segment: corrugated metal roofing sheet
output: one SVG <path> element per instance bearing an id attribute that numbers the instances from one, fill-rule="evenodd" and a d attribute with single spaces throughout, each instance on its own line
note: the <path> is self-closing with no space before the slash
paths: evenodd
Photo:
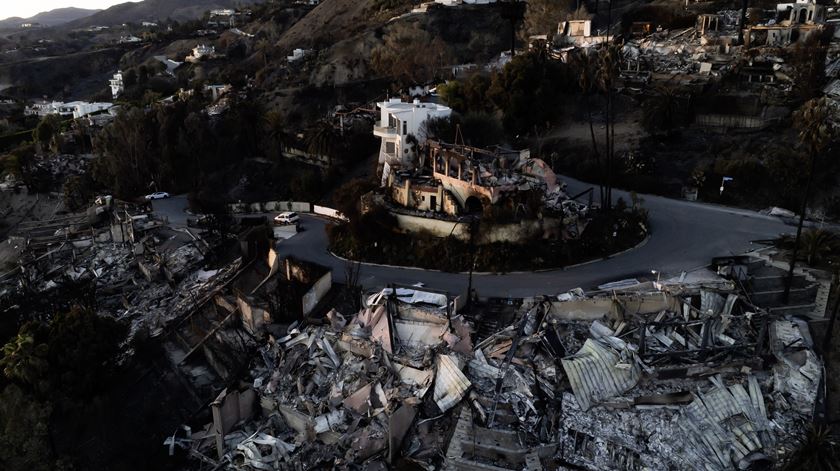
<path id="1" fill-rule="evenodd" d="M 448 355 L 438 355 L 433 397 L 441 411 L 445 412 L 457 404 L 464 396 L 472 383 L 468 379 L 463 373 L 453 358 Z"/>
<path id="2" fill-rule="evenodd" d="M 699 469 L 720 470 L 731 469 L 733 465 L 753 452 L 765 448 L 758 433 L 767 429 L 768 425 L 763 398 L 755 377 L 750 377 L 746 388 L 741 384 L 736 384 L 726 387 L 719 378 L 713 378 L 714 388 L 697 396 L 694 401 L 685 408 L 679 423 L 682 430 L 686 432 L 687 443 L 691 445 L 692 455 L 702 460 L 695 468 Z"/>
<path id="3" fill-rule="evenodd" d="M 638 382 L 640 375 L 640 368 L 633 360 L 628 364 L 621 362 L 622 358 L 618 352 L 596 340 L 587 339 L 583 346 L 575 355 L 562 359 L 562 364 L 570 381 L 574 394 L 579 405 L 584 410 L 588 410 L 593 404 L 618 395 L 630 389 Z"/>

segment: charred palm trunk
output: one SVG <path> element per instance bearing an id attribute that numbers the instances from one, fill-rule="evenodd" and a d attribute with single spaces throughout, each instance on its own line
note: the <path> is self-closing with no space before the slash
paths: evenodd
<path id="1" fill-rule="evenodd" d="M 742 0 L 742 5 L 740 19 L 738 27 L 738 43 L 743 45 L 744 36 L 743 38 L 743 33 L 746 21 L 746 15 L 749 4 L 749 0 Z"/>
<path id="2" fill-rule="evenodd" d="M 803 197 L 798 225 L 791 257 L 783 295 L 783 302 L 787 305 L 789 302 L 790 294 L 796 261 L 798 256 L 799 249 L 802 230 L 813 184 L 814 175 L 816 167 L 817 157 L 813 151 L 811 154 L 811 163 L 805 190 Z"/>
<path id="3" fill-rule="evenodd" d="M 606 157 L 606 192 L 605 196 L 606 200 L 602 202 L 602 206 L 607 210 L 611 210 L 612 206 L 612 186 L 613 154 L 612 129 L 613 125 L 612 94 L 613 65 L 609 59 L 606 65 L 610 70 L 605 71 L 607 74 L 606 86 L 607 100 L 605 121 Z M 612 24 L 611 20 L 612 4 L 612 0 L 608 1 L 606 41 L 609 48 L 611 38 L 610 35 Z"/>
<path id="4" fill-rule="evenodd" d="M 587 109 L 587 115 L 594 156 L 597 170 L 601 168 L 601 161 L 594 129 L 593 118 L 588 95 L 585 95 L 585 105 Z M 599 183 L 599 196 L 602 206 L 605 197 L 604 190 L 604 186 L 603 181 Z"/>

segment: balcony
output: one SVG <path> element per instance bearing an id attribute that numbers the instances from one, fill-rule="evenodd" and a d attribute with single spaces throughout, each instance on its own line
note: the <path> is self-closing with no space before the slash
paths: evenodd
<path id="1" fill-rule="evenodd" d="M 396 127 L 390 127 L 382 126 L 382 121 L 378 121 L 374 124 L 373 131 L 374 135 L 378 137 L 393 137 L 398 136 L 398 133 Z"/>

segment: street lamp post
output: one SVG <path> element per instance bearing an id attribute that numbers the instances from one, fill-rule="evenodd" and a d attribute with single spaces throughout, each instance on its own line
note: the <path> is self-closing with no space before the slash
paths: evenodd
<path id="1" fill-rule="evenodd" d="M 475 237 L 478 227 L 478 218 L 474 216 L 471 216 L 470 221 L 470 227 L 469 248 L 470 258 L 469 263 L 470 263 L 468 279 L 467 300 L 465 308 L 467 313 L 471 313 L 472 301 L 472 281 L 475 264 Z"/>
<path id="2" fill-rule="evenodd" d="M 722 177 L 721 185 L 719 190 L 721 196 L 724 191 L 726 182 L 730 182 L 734 180 L 734 178 L 733 177 L 729 177 L 723 176 L 725 177 Z"/>

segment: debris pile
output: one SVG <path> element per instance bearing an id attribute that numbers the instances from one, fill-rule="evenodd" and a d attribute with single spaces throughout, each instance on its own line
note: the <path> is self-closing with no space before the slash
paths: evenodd
<path id="1" fill-rule="evenodd" d="M 411 465 L 429 469 L 447 468 L 546 469 L 568 466 L 590 469 L 742 469 L 756 462 L 780 463 L 789 455 L 816 407 L 822 366 L 812 350 L 806 324 L 762 312 L 732 289 L 693 288 L 684 282 L 676 295 L 651 288 L 635 292 L 563 297 L 564 301 L 537 300 L 524 303 L 513 323 L 473 345 L 474 324 L 457 311 L 462 299 L 419 288 L 388 288 L 365 298 L 362 310 L 349 319 L 333 309 L 320 325 L 292 324 L 264 343 L 250 383 L 237 397 L 255 393 L 260 406 L 234 416 L 236 424 L 215 420 L 202 435 L 172 441 L 203 461 L 236 470 L 358 465 L 397 469 Z"/>
<path id="2" fill-rule="evenodd" d="M 0 301 L 11 306 L 25 301 L 29 308 L 39 312 L 38 303 L 45 299 L 44 315 L 48 317 L 55 310 L 46 300 L 59 303 L 82 292 L 95 296 L 97 309 L 101 314 L 131 321 L 133 333 L 142 326 L 149 327 L 153 333 L 160 332 L 165 325 L 191 309 L 196 301 L 216 285 L 237 271 L 241 261 L 236 261 L 214 273 L 199 273 L 208 244 L 194 234 L 171 230 L 151 214 L 124 207 L 118 209 L 110 204 L 92 207 L 85 213 L 20 226 L 16 242 L 24 247 L 18 266 L 0 277 Z"/>

